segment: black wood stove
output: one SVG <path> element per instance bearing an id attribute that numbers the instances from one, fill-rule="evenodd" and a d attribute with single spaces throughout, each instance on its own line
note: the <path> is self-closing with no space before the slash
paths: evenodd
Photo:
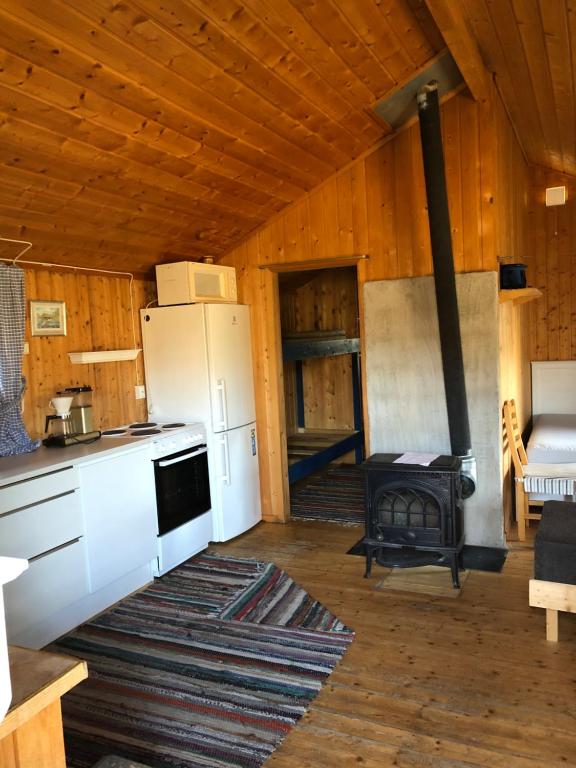
<path id="1" fill-rule="evenodd" d="M 450 562 L 454 587 L 459 588 L 459 573 L 461 554 L 464 542 L 461 483 L 461 460 L 454 456 L 439 456 L 428 466 L 414 464 L 394 463 L 401 454 L 374 454 L 363 464 L 366 499 L 366 527 L 364 541 L 366 560 L 366 578 L 370 575 L 373 556 L 383 565 L 394 566 Z M 420 560 L 415 562 L 413 554 L 420 555 Z"/>

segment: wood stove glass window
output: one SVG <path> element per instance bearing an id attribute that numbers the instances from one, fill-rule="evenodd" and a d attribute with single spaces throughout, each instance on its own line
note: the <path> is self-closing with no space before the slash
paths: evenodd
<path id="1" fill-rule="evenodd" d="M 428 493 L 411 488 L 403 488 L 403 489 L 383 491 L 377 500 L 376 509 L 378 522 L 390 526 L 398 526 L 410 528 L 430 528 L 437 529 L 441 527 L 441 510 L 438 501 Z"/>

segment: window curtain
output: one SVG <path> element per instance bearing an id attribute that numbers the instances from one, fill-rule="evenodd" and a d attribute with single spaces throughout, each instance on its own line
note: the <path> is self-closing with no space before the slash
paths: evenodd
<path id="1" fill-rule="evenodd" d="M 25 328 L 25 309 L 24 272 L 20 268 L 0 264 L 0 457 L 31 452 L 39 447 L 41 441 L 34 441 L 28 436 L 22 420 L 21 409 L 21 399 L 25 386 L 25 381 L 22 375 L 22 362 Z"/>

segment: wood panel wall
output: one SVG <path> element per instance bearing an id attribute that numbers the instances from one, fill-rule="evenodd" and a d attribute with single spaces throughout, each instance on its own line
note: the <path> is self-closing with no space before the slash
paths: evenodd
<path id="1" fill-rule="evenodd" d="M 29 342 L 30 350 L 23 360 L 23 373 L 27 381 L 24 405 L 24 421 L 31 435 L 43 436 L 46 414 L 54 411 L 47 405 L 58 389 L 70 386 L 89 385 L 93 387 L 94 421 L 95 428 L 105 428 L 146 418 L 145 400 L 135 400 L 134 385 L 144 382 L 141 352 L 136 361 L 82 365 L 70 363 L 67 352 L 132 348 L 133 344 L 129 278 L 65 271 L 28 269 L 26 275 L 27 321 L 26 338 Z M 67 336 L 31 336 L 29 300 L 45 300 L 64 301 L 66 305 Z M 136 279 L 133 283 L 134 318 L 137 347 L 142 347 L 138 310 L 152 298 L 155 287 L 152 283 Z"/>
<path id="2" fill-rule="evenodd" d="M 516 136 L 500 102 L 497 98 L 494 105 L 494 123 L 496 136 L 497 158 L 496 170 L 497 192 L 496 228 L 495 233 L 497 258 L 500 262 L 517 263 L 528 263 L 531 253 L 531 240 L 529 210 L 530 188 L 530 170 Z M 531 387 L 529 305 L 514 305 L 509 301 L 499 306 L 500 366 L 500 404 L 511 397 L 516 400 L 519 422 L 523 430 L 531 417 Z M 502 420 L 503 448 L 502 479 L 504 522 L 505 534 L 509 532 L 513 518 L 513 472 Z"/>
<path id="3" fill-rule="evenodd" d="M 370 258 L 358 263 L 359 291 L 365 281 L 431 274 L 432 268 L 418 125 L 413 125 L 339 173 L 275 218 L 221 261 L 237 268 L 241 300 L 253 305 L 254 357 L 256 364 L 256 389 L 257 417 L 260 429 L 261 486 L 264 518 L 270 520 L 285 520 L 287 505 L 287 465 L 284 442 L 286 427 L 284 411 L 281 352 L 278 341 L 277 275 L 261 266 L 304 261 L 310 262 L 367 253 Z M 454 239 L 455 263 L 459 271 L 496 270 L 495 212 L 496 186 L 495 136 L 491 103 L 477 103 L 462 92 L 443 105 L 442 114 L 450 208 Z"/>
<path id="4" fill-rule="evenodd" d="M 280 298 L 282 334 L 316 331 L 344 330 L 348 338 L 359 336 L 358 291 L 355 269 L 349 267 L 310 273 L 292 273 L 280 281 Z M 345 355 L 336 357 L 304 360 L 302 367 L 305 423 L 307 428 L 353 430 L 354 426 L 354 417 L 352 383 L 352 355 Z M 294 363 L 285 363 L 284 369 L 287 433 L 297 432 L 296 400 L 294 378 Z M 306 280 L 306 274 L 310 274 L 310 281 Z"/>
<path id="5" fill-rule="evenodd" d="M 533 244 L 533 255 L 529 263 L 528 276 L 530 284 L 542 290 L 544 296 L 530 308 L 531 360 L 576 360 L 576 178 L 539 167 L 532 168 L 530 182 L 530 228 Z M 567 203 L 562 206 L 545 207 L 545 188 L 562 185 L 567 186 Z"/>

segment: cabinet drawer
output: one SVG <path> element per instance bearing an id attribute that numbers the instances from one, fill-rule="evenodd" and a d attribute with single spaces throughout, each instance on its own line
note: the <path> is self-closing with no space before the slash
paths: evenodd
<path id="1" fill-rule="evenodd" d="M 88 591 L 84 539 L 70 543 L 31 562 L 28 570 L 4 588 L 7 633 L 9 640 L 37 623 L 46 619 L 52 614 L 82 598 Z"/>
<path id="2" fill-rule="evenodd" d="M 79 477 L 76 468 L 70 467 L 65 469 L 37 476 L 31 479 L 3 486 L 0 490 L 0 514 L 39 502 L 75 489 L 79 487 Z"/>
<path id="3" fill-rule="evenodd" d="M 3 555 L 13 557 L 32 558 L 83 535 L 83 523 L 79 491 L 71 491 L 62 496 L 0 516 L 0 540 Z"/>

